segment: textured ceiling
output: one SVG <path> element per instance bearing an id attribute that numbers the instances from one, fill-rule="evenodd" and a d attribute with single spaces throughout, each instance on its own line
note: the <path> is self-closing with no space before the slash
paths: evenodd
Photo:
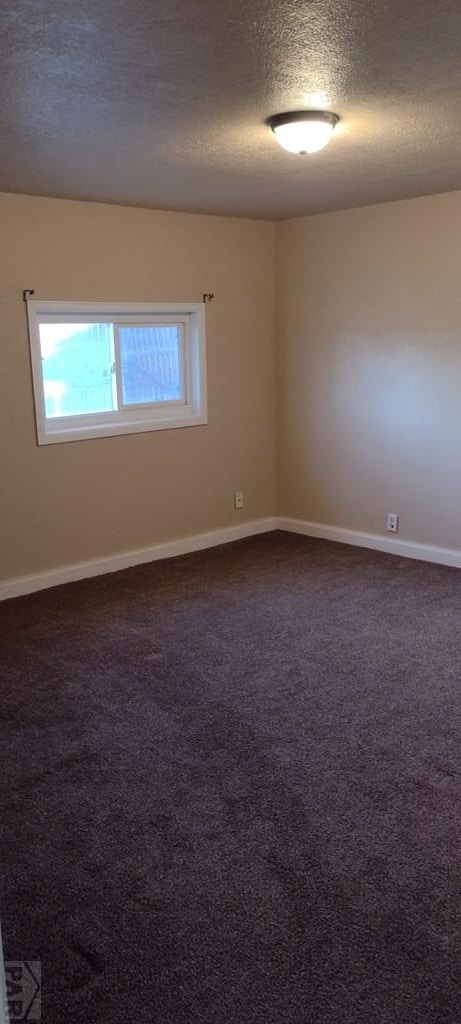
<path id="1" fill-rule="evenodd" d="M 0 190 L 135 204 L 162 208 L 279 218 L 461 188 L 461 0 L 278 0 L 14 0 L 3 0 L 0 10 Z M 329 146 L 317 155 L 299 157 L 282 152 L 264 122 L 268 114 L 310 105 L 338 112 L 341 121 Z"/>

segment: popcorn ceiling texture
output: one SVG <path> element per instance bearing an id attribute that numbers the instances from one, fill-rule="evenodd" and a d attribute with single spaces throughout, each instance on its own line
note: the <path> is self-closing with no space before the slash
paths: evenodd
<path id="1" fill-rule="evenodd" d="M 0 17 L 1 85 L 0 190 L 195 211 L 277 218 L 456 189 L 461 186 L 459 121 L 461 10 L 458 0 L 388 0 L 329 0 L 251 0 L 131 0 L 81 0 L 77 6 L 72 0 L 5 0 Z M 334 110 L 342 120 L 328 149 L 305 160 L 282 152 L 263 121 L 271 114 L 288 109 L 313 106 Z"/>

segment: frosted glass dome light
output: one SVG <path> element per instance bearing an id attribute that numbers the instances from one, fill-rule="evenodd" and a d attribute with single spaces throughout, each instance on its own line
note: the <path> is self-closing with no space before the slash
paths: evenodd
<path id="1" fill-rule="evenodd" d="M 339 119 L 337 115 L 330 112 L 306 110 L 274 115 L 268 119 L 267 123 L 274 133 L 280 145 L 288 151 L 297 154 L 314 153 L 325 147 L 330 140 L 335 127 Z"/>

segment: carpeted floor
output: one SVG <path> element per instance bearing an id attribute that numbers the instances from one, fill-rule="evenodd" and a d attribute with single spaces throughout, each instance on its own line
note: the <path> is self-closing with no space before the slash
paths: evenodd
<path id="1" fill-rule="evenodd" d="M 459 571 L 280 533 L 48 591 L 0 605 L 2 661 L 2 921 L 6 958 L 42 960 L 44 1024 L 377 1024 L 457 1024 L 461 1018 L 461 580 Z"/>

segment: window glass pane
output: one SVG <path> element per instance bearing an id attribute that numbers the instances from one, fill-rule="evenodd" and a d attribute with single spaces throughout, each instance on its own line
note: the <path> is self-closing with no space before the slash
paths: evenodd
<path id="1" fill-rule="evenodd" d="M 113 350 L 112 325 L 108 323 L 98 323 L 48 324 L 42 322 L 39 326 L 46 414 L 47 418 L 112 411 L 115 407 L 112 367 L 113 361 Z"/>
<path id="2" fill-rule="evenodd" d="M 181 326 L 173 324 L 154 326 L 119 326 L 120 354 L 123 404 L 141 404 L 183 399 L 181 355 Z"/>

